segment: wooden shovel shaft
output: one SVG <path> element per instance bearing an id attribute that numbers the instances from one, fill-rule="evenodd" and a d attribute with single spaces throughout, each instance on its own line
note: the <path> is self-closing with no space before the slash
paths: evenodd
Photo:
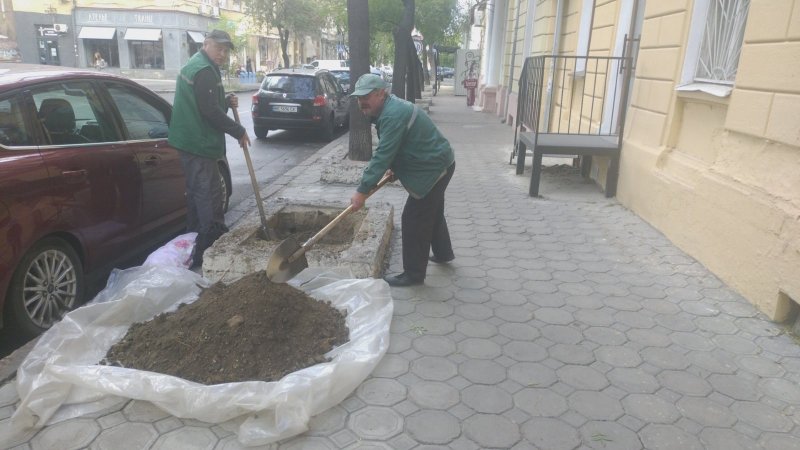
<path id="1" fill-rule="evenodd" d="M 289 257 L 288 262 L 292 263 L 301 257 L 333 228 L 355 210 L 352 204 L 347 207 L 347 208 L 324 227 L 309 239 L 293 254 Z M 384 176 L 367 194 L 366 198 L 368 198 L 379 189 L 389 182 L 390 178 L 389 176 Z"/>
<path id="2" fill-rule="evenodd" d="M 263 203 L 260 194 L 260 190 L 255 175 L 247 144 L 244 144 L 242 147 L 249 173 L 254 194 L 256 198 L 256 202 L 259 210 L 262 228 L 266 239 L 271 239 L 272 237 L 270 234 L 266 219 L 266 215 L 263 207 Z M 238 110 L 238 108 L 232 108 L 234 117 L 237 124 L 240 124 L 240 120 Z"/>

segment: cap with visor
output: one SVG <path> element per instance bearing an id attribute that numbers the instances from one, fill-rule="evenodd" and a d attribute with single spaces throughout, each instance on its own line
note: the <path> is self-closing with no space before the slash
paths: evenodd
<path id="1" fill-rule="evenodd" d="M 234 45 L 229 34 L 223 30 L 215 29 L 206 35 L 206 39 L 210 39 L 217 43 L 217 44 L 226 45 L 232 50 L 235 50 Z"/>
<path id="2" fill-rule="evenodd" d="M 380 76 L 373 74 L 363 74 L 357 81 L 355 85 L 354 90 L 350 95 L 352 97 L 358 97 L 367 95 L 376 89 L 386 89 L 388 85 Z"/>

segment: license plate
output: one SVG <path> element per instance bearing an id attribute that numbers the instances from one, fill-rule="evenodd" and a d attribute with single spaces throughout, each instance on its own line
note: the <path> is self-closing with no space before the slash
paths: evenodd
<path id="1" fill-rule="evenodd" d="M 290 113 L 296 113 L 298 110 L 297 106 L 275 105 L 272 107 L 273 111 L 277 112 Z"/>

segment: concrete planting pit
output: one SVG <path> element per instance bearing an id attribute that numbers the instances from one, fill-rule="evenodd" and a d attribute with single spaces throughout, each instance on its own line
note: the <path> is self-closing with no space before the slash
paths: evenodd
<path id="1" fill-rule="evenodd" d="M 262 235 L 260 218 L 257 212 L 238 222 L 231 231 L 222 236 L 204 254 L 203 275 L 210 280 L 229 283 L 253 272 L 264 270 L 273 251 L 283 240 L 291 236 L 301 245 L 344 210 L 341 205 L 323 204 L 316 205 L 302 204 L 292 204 L 285 198 L 267 210 L 267 224 L 276 238 L 267 241 Z M 393 208 L 390 204 L 376 202 L 363 209 L 351 214 L 330 231 L 305 254 L 310 267 L 324 267 L 339 270 L 349 270 L 355 278 L 378 277 L 382 275 L 393 224 Z"/>

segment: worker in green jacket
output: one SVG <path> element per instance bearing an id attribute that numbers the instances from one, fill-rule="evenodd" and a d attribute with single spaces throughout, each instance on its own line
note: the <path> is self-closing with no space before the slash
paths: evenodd
<path id="1" fill-rule="evenodd" d="M 225 155 L 225 134 L 229 134 L 239 141 L 240 146 L 250 145 L 250 141 L 245 129 L 226 114 L 228 107 L 238 108 L 238 98 L 234 95 L 225 96 L 219 67 L 225 63 L 234 47 L 227 32 L 213 29 L 206 37 L 203 48 L 194 55 L 181 70 L 176 82 L 176 90 L 169 130 L 169 144 L 179 151 L 185 177 L 188 214 L 187 219 L 187 232 L 197 232 L 193 256 L 192 267 L 202 266 L 203 252 L 228 230 L 224 221 L 224 201 L 218 163 Z"/>
<path id="2" fill-rule="evenodd" d="M 351 199 L 351 205 L 357 210 L 363 206 L 368 193 L 385 173 L 400 180 L 409 195 L 403 210 L 401 224 L 402 234 L 403 273 L 383 278 L 392 286 L 410 286 L 424 283 L 428 261 L 443 263 L 453 261 L 454 255 L 444 213 L 445 192 L 455 168 L 454 154 L 448 141 L 440 132 L 428 115 L 413 104 L 388 93 L 386 84 L 378 75 L 366 74 L 359 78 L 351 96 L 357 98 L 359 109 L 376 125 L 379 143 L 362 176 L 361 181 Z"/>

